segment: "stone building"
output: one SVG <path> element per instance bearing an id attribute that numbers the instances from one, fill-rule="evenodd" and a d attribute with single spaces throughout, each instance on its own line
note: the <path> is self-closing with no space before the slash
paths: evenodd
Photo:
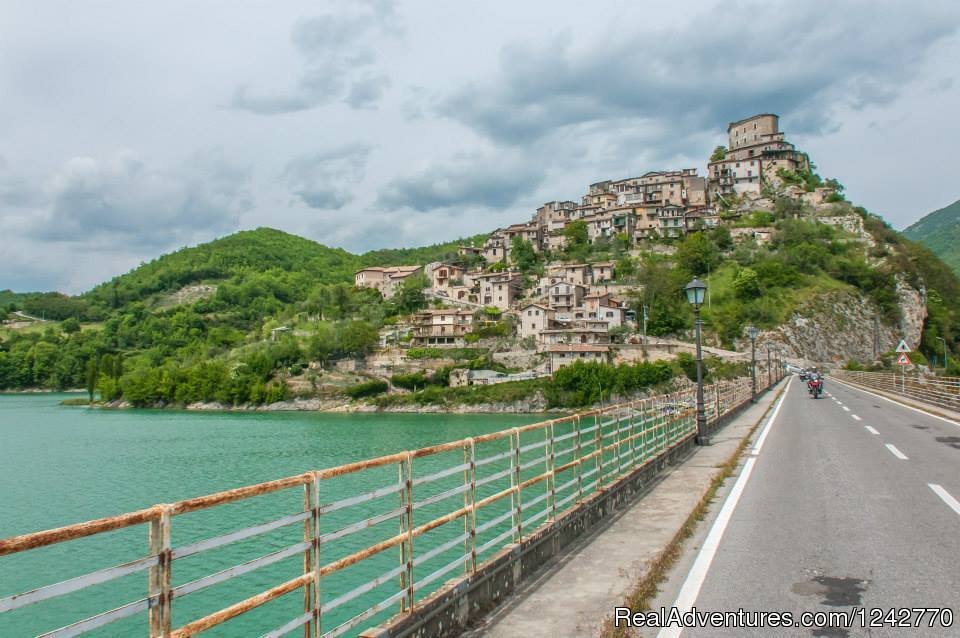
<path id="1" fill-rule="evenodd" d="M 393 266 L 389 267 L 370 267 L 359 270 L 355 274 L 355 286 L 362 288 L 373 288 L 377 290 L 386 298 L 391 298 L 399 288 L 403 281 L 412 276 L 423 273 L 423 268 L 419 266 Z"/>

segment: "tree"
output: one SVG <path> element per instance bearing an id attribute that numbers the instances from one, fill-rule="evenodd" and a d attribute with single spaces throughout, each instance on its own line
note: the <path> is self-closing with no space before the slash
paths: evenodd
<path id="1" fill-rule="evenodd" d="M 714 150 L 711 155 L 709 159 L 710 162 L 716 162 L 724 160 L 726 156 L 727 150 L 725 146 L 719 144 Z"/>
<path id="2" fill-rule="evenodd" d="M 563 234 L 566 241 L 565 249 L 569 252 L 588 244 L 589 239 L 587 223 L 582 220 L 574 220 L 567 224 L 563 230 Z"/>
<path id="3" fill-rule="evenodd" d="M 709 234 L 710 238 L 720 250 L 725 251 L 732 249 L 734 245 L 730 231 L 726 226 L 717 226 L 710 231 Z"/>
<path id="4" fill-rule="evenodd" d="M 75 317 L 69 317 L 62 322 L 61 327 L 64 333 L 69 334 L 74 334 L 80 332 L 81 328 L 80 323 Z"/>
<path id="5" fill-rule="evenodd" d="M 427 305 L 426 298 L 423 291 L 430 284 L 425 275 L 414 275 L 405 279 L 391 301 L 398 314 L 411 314 L 421 309 Z"/>
<path id="6" fill-rule="evenodd" d="M 705 274 L 716 265 L 718 258 L 718 251 L 713 242 L 702 232 L 696 232 L 687 235 L 678 247 L 676 254 L 677 261 L 681 267 L 693 276 L 699 276 Z"/>
<path id="7" fill-rule="evenodd" d="M 93 402 L 98 383 L 99 375 L 100 374 L 98 362 L 96 358 L 92 357 L 87 362 L 85 372 L 86 387 L 90 402 Z"/>
<path id="8" fill-rule="evenodd" d="M 532 243 L 518 236 L 514 236 L 511 241 L 510 258 L 513 263 L 518 267 L 521 272 L 527 272 L 535 266 L 538 260 L 538 256 L 533 247 Z"/>
<path id="9" fill-rule="evenodd" d="M 750 268 L 742 268 L 737 274 L 734 279 L 733 286 L 736 297 L 742 300 L 747 300 L 759 297 L 761 292 L 759 282 L 759 278 L 757 272 Z"/>

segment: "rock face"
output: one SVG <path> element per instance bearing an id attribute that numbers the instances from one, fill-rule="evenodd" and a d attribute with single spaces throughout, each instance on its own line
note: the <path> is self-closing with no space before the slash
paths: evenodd
<path id="1" fill-rule="evenodd" d="M 822 363 L 843 363 L 850 359 L 865 361 L 873 360 L 876 354 L 893 350 L 901 338 L 906 338 L 911 347 L 918 343 L 926 309 L 922 294 L 904 283 L 901 296 L 903 326 L 890 326 L 881 320 L 875 307 L 858 294 L 847 291 L 825 293 L 816 298 L 785 324 L 760 336 L 757 344 L 772 343 L 781 345 L 789 358 Z"/>
<path id="2" fill-rule="evenodd" d="M 896 286 L 901 312 L 900 330 L 902 337 L 912 349 L 916 349 L 920 343 L 924 323 L 927 317 L 926 293 L 924 289 L 917 290 L 908 284 L 900 275 L 896 277 Z"/>

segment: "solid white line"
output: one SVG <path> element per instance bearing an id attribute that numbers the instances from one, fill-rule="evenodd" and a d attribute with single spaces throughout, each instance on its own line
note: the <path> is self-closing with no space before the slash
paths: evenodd
<path id="1" fill-rule="evenodd" d="M 856 421 L 861 421 L 861 417 L 860 417 L 855 414 L 851 415 L 853 419 L 858 420 Z"/>
<path id="2" fill-rule="evenodd" d="M 902 460 L 908 460 L 908 457 L 901 452 L 893 445 L 888 443 L 884 445 L 893 455 Z"/>
<path id="3" fill-rule="evenodd" d="M 705 540 L 682 586 L 674 605 L 683 612 L 689 611 L 695 603 L 706 577 L 707 573 L 717 551 L 721 539 L 749 479 L 757 458 L 751 455 L 745 462 L 742 470 L 709 531 Z M 763 430 L 753 450 L 755 454 L 762 446 L 769 430 L 779 413 L 790 386 L 791 376 L 780 399 Z M 672 626 L 663 629 L 657 634 L 659 638 L 678 638 L 683 628 Z"/>
<path id="4" fill-rule="evenodd" d="M 927 484 L 951 509 L 959 515 L 960 515 L 960 503 L 941 486 L 937 484 Z"/>
<path id="5" fill-rule="evenodd" d="M 842 406 L 842 409 L 847 412 L 851 411 L 850 410 L 850 408 L 846 406 Z"/>
<path id="6" fill-rule="evenodd" d="M 960 423 L 956 421 L 940 416 L 912 406 L 855 386 L 846 383 L 838 379 L 833 379 L 837 382 L 851 389 L 859 391 L 894 404 L 917 412 L 929 417 L 935 418 L 950 424 L 960 427 Z"/>
<path id="7" fill-rule="evenodd" d="M 868 425 L 864 426 L 867 431 L 874 435 L 878 435 L 879 433 L 876 429 Z"/>

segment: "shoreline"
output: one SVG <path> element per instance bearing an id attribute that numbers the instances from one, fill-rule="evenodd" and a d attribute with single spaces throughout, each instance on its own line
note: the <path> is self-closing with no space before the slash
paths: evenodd
<path id="1" fill-rule="evenodd" d="M 179 406 L 165 405 L 157 405 L 137 407 L 125 401 L 116 401 L 104 403 L 65 405 L 63 407 L 83 407 L 108 410 L 154 410 L 229 413 L 258 413 L 303 412 L 353 414 L 515 414 L 521 415 L 548 414 L 568 415 L 577 411 L 572 408 L 548 408 L 540 401 L 525 401 L 508 404 L 490 403 L 464 404 L 455 405 L 391 406 L 383 407 L 366 403 L 352 403 L 340 401 L 325 401 L 318 399 L 294 399 L 267 405 L 227 405 L 214 402 L 202 402 Z"/>

